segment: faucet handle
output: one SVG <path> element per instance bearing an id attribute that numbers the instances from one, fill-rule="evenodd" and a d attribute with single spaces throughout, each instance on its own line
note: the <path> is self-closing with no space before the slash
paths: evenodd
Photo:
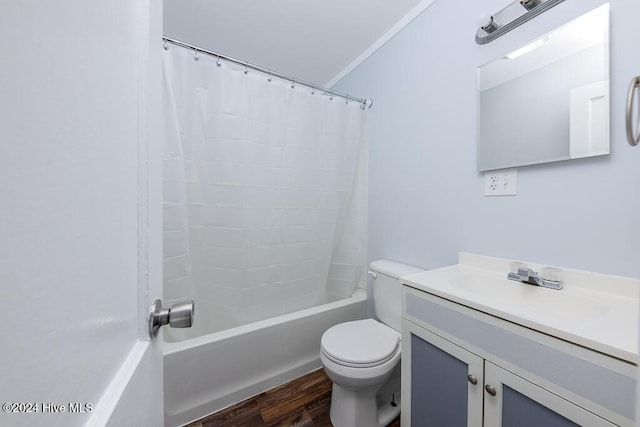
<path id="1" fill-rule="evenodd" d="M 543 267 L 540 272 L 540 277 L 548 281 L 562 282 L 561 281 L 562 277 L 561 276 L 562 270 L 558 268 L 554 267 Z"/>
<path id="2" fill-rule="evenodd" d="M 525 264 L 520 262 L 515 261 L 510 264 L 510 271 L 507 276 L 509 280 L 520 281 L 525 281 L 529 279 L 529 277 L 533 271 L 531 269 L 527 268 Z"/>
<path id="3" fill-rule="evenodd" d="M 532 269 L 525 267 L 519 267 L 517 273 L 518 275 L 522 276 L 525 280 L 532 276 L 534 277 L 538 275 Z"/>
<path id="4" fill-rule="evenodd" d="M 516 274 L 520 268 L 525 267 L 525 264 L 521 263 L 522 262 L 513 261 L 510 265 L 510 272 Z"/>
<path id="5" fill-rule="evenodd" d="M 561 275 L 562 271 L 558 268 L 554 267 L 543 267 L 541 270 L 540 275 L 542 282 L 542 286 L 553 289 L 559 290 L 563 289 L 563 283 Z"/>

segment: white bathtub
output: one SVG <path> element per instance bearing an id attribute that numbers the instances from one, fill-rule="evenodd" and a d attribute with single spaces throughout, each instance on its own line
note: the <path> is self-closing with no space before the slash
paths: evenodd
<path id="1" fill-rule="evenodd" d="M 352 297 L 348 299 L 211 334 L 175 343 L 164 343 L 164 376 L 165 426 L 180 426 L 200 418 L 321 367 L 319 356 L 321 335 L 330 327 L 341 322 L 365 318 L 366 312 L 366 292 L 357 288 Z"/>

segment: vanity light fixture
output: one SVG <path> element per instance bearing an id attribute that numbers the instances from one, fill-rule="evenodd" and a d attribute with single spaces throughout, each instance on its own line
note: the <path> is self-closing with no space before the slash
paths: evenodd
<path id="1" fill-rule="evenodd" d="M 542 46 L 551 39 L 548 35 L 542 38 L 534 41 L 506 55 L 504 58 L 512 60 L 517 58 L 525 54 L 535 50 Z"/>
<path id="2" fill-rule="evenodd" d="M 477 44 L 486 44 L 537 16 L 565 0 L 517 0 L 491 16 L 486 24 L 478 29 L 475 39 Z"/>

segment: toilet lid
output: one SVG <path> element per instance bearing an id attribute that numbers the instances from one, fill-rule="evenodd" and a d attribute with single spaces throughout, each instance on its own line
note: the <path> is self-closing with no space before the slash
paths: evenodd
<path id="1" fill-rule="evenodd" d="M 398 349 L 399 341 L 399 335 L 397 331 L 373 319 L 367 319 L 343 323 L 332 327 L 323 334 L 321 341 L 322 351 L 331 359 L 338 363 L 348 366 L 375 366 L 383 363 L 392 358 Z"/>

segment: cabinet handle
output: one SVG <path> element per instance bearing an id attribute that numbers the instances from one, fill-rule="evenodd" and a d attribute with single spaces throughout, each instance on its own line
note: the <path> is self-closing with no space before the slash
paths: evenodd
<path id="1" fill-rule="evenodd" d="M 487 384 L 486 386 L 485 384 L 485 389 L 488 394 L 492 396 L 496 396 L 496 389 L 492 386 Z"/>
<path id="2" fill-rule="evenodd" d="M 468 381 L 473 385 L 477 385 L 477 381 L 476 377 L 471 374 L 468 374 L 467 377 Z"/>

